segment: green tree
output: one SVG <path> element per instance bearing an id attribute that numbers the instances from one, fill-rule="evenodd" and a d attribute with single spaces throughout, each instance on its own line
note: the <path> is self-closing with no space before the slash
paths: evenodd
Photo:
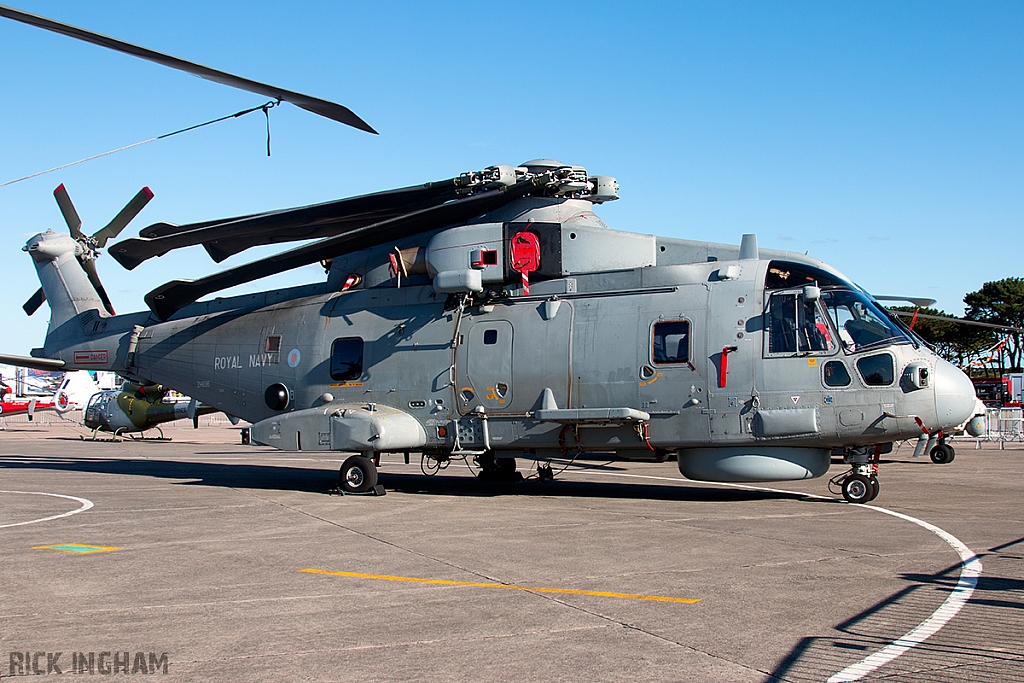
<path id="1" fill-rule="evenodd" d="M 1013 327 L 1024 328 L 1024 278 L 1014 277 L 985 283 L 980 290 L 967 294 L 963 301 L 969 306 L 964 318 L 972 320 Z M 1021 333 L 1016 331 L 1006 331 L 1009 338 L 1005 349 L 1010 365 L 1009 371 L 1019 371 L 1021 367 Z"/>

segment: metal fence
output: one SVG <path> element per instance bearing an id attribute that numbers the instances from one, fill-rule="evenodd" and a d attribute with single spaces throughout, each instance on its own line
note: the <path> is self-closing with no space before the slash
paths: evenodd
<path id="1" fill-rule="evenodd" d="M 73 410 L 62 413 L 50 410 L 36 412 L 30 421 L 26 413 L 21 413 L 9 415 L 0 414 L 0 433 L 8 428 L 16 429 L 30 426 L 43 427 L 55 426 L 74 427 L 80 428 L 87 433 L 92 432 L 83 425 L 83 410 Z M 222 412 L 200 416 L 200 426 L 225 426 L 230 424 L 229 418 Z M 192 429 L 192 420 L 183 419 L 159 425 L 164 432 L 169 429 L 184 428 Z"/>
<path id="2" fill-rule="evenodd" d="M 977 447 L 982 442 L 996 442 L 1002 444 L 1009 442 L 1024 442 L 1024 415 L 1021 407 L 1003 407 L 999 408 L 988 408 L 986 412 L 986 430 L 981 436 L 976 437 L 965 434 L 952 437 L 958 441 L 975 441 Z"/>
<path id="3" fill-rule="evenodd" d="M 0 431 L 8 427 L 31 426 L 49 426 L 53 425 L 76 426 L 82 426 L 82 410 L 74 410 L 63 413 L 50 410 L 42 410 L 33 414 L 33 419 L 29 419 L 27 413 L 9 414 L 0 414 Z"/>

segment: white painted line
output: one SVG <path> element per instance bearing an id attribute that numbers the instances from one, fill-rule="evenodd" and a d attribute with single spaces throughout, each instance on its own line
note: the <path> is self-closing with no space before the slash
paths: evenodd
<path id="1" fill-rule="evenodd" d="M 79 508 L 68 512 L 28 521 L 0 525 L 0 528 L 6 528 L 32 524 L 67 517 L 85 511 L 95 506 L 93 502 L 83 498 L 68 495 L 42 492 L 32 492 L 0 490 L 0 494 L 13 494 L 36 495 L 48 496 L 68 499 L 73 500 L 82 504 Z"/>
<path id="2" fill-rule="evenodd" d="M 915 628 L 891 643 L 881 650 L 831 676 L 826 683 L 847 683 L 858 680 L 887 663 L 893 660 L 939 631 L 957 614 L 970 598 L 983 568 L 975 553 L 958 539 L 942 529 L 916 518 L 876 506 L 862 505 L 863 507 L 909 521 L 935 533 L 957 552 L 961 560 L 961 567 L 959 581 L 943 604 L 930 616 Z"/>
<path id="3" fill-rule="evenodd" d="M 982 564 L 974 552 L 953 535 L 938 527 L 914 517 L 877 506 L 861 504 L 857 507 L 883 513 L 915 524 L 937 535 L 957 552 L 961 561 L 960 577 L 957 584 L 942 605 L 916 627 L 880 650 L 828 678 L 827 683 L 851 683 L 860 679 L 920 644 L 943 628 L 962 608 L 968 601 L 973 593 L 982 570 Z M 833 501 L 837 499 L 814 494 L 741 484 L 718 482 L 702 482 L 680 478 L 584 470 L 573 473 L 652 479 L 680 482 L 705 483 L 720 486 L 794 495 L 813 499 Z"/>

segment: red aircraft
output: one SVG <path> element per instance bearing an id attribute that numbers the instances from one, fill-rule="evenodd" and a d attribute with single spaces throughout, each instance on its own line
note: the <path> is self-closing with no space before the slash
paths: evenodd
<path id="1" fill-rule="evenodd" d="M 0 380 L 0 417 L 15 414 L 27 413 L 30 421 L 32 420 L 35 412 L 41 410 L 53 410 L 58 407 L 53 401 L 40 401 L 34 398 L 30 399 L 19 399 L 14 397 L 14 393 L 10 386 Z"/>

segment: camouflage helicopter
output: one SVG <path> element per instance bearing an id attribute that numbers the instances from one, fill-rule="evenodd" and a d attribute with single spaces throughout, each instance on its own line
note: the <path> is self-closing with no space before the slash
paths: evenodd
<path id="1" fill-rule="evenodd" d="M 286 450 L 353 452 L 340 471 L 342 489 L 355 493 L 375 490 L 380 453 L 419 453 L 424 472 L 433 472 L 454 458 L 473 458 L 487 476 L 511 475 L 524 453 L 542 463 L 584 452 L 613 452 L 624 458 L 675 456 L 684 477 L 711 482 L 761 482 L 824 476 L 835 454 L 851 466 L 834 480 L 848 502 L 868 502 L 878 495 L 878 460 L 895 442 L 950 430 L 975 416 L 975 389 L 964 373 L 932 352 L 905 324 L 839 271 L 808 255 L 759 249 L 754 234 L 733 245 L 613 231 L 594 213 L 595 207 L 618 198 L 616 179 L 552 160 L 538 159 L 517 166 L 499 165 L 426 184 L 303 207 L 186 225 L 156 223 L 107 251 L 129 270 L 172 249 L 202 245 L 217 263 L 252 246 L 315 239 L 309 244 L 196 280 L 171 280 L 145 296 L 149 311 L 114 316 L 93 268 L 99 244 L 72 227 L 72 236 L 48 231 L 31 237 L 24 249 L 34 260 L 43 290 L 52 314 L 44 345 L 23 363 L 43 368 L 110 368 L 139 381 L 175 387 L 227 414 L 250 421 L 252 441 Z M 268 93 L 317 111 L 310 98 L 235 77 L 28 14 L 24 21 L 247 89 Z M 226 288 L 319 261 L 327 267 L 327 280 L 301 287 L 199 301 Z"/>
<path id="2" fill-rule="evenodd" d="M 142 434 L 156 428 L 160 439 L 164 438 L 161 424 L 181 419 L 192 419 L 194 428 L 198 428 L 198 419 L 201 415 L 219 412 L 214 407 L 203 405 L 198 405 L 194 398 L 188 401 L 169 402 L 165 400 L 170 392 L 169 388 L 156 384 L 143 384 L 136 382 L 125 382 L 121 389 L 101 391 L 92 395 L 85 407 L 83 415 L 84 426 L 93 430 L 92 437 L 94 441 L 100 432 L 110 432 L 114 441 L 125 435 Z"/>
<path id="3" fill-rule="evenodd" d="M 84 426 L 92 430 L 93 441 L 102 432 L 110 433 L 114 441 L 125 435 L 143 434 L 155 428 L 163 440 L 164 436 L 160 424 L 181 419 L 191 419 L 197 429 L 199 416 L 216 412 L 214 408 L 199 404 L 194 400 L 168 400 L 171 390 L 160 385 L 125 381 L 119 389 L 102 390 L 87 371 L 66 372 L 50 401 L 11 399 L 11 388 L 0 381 L 0 416 L 26 412 L 30 422 L 37 411 L 51 410 L 64 414 L 81 409 Z"/>

